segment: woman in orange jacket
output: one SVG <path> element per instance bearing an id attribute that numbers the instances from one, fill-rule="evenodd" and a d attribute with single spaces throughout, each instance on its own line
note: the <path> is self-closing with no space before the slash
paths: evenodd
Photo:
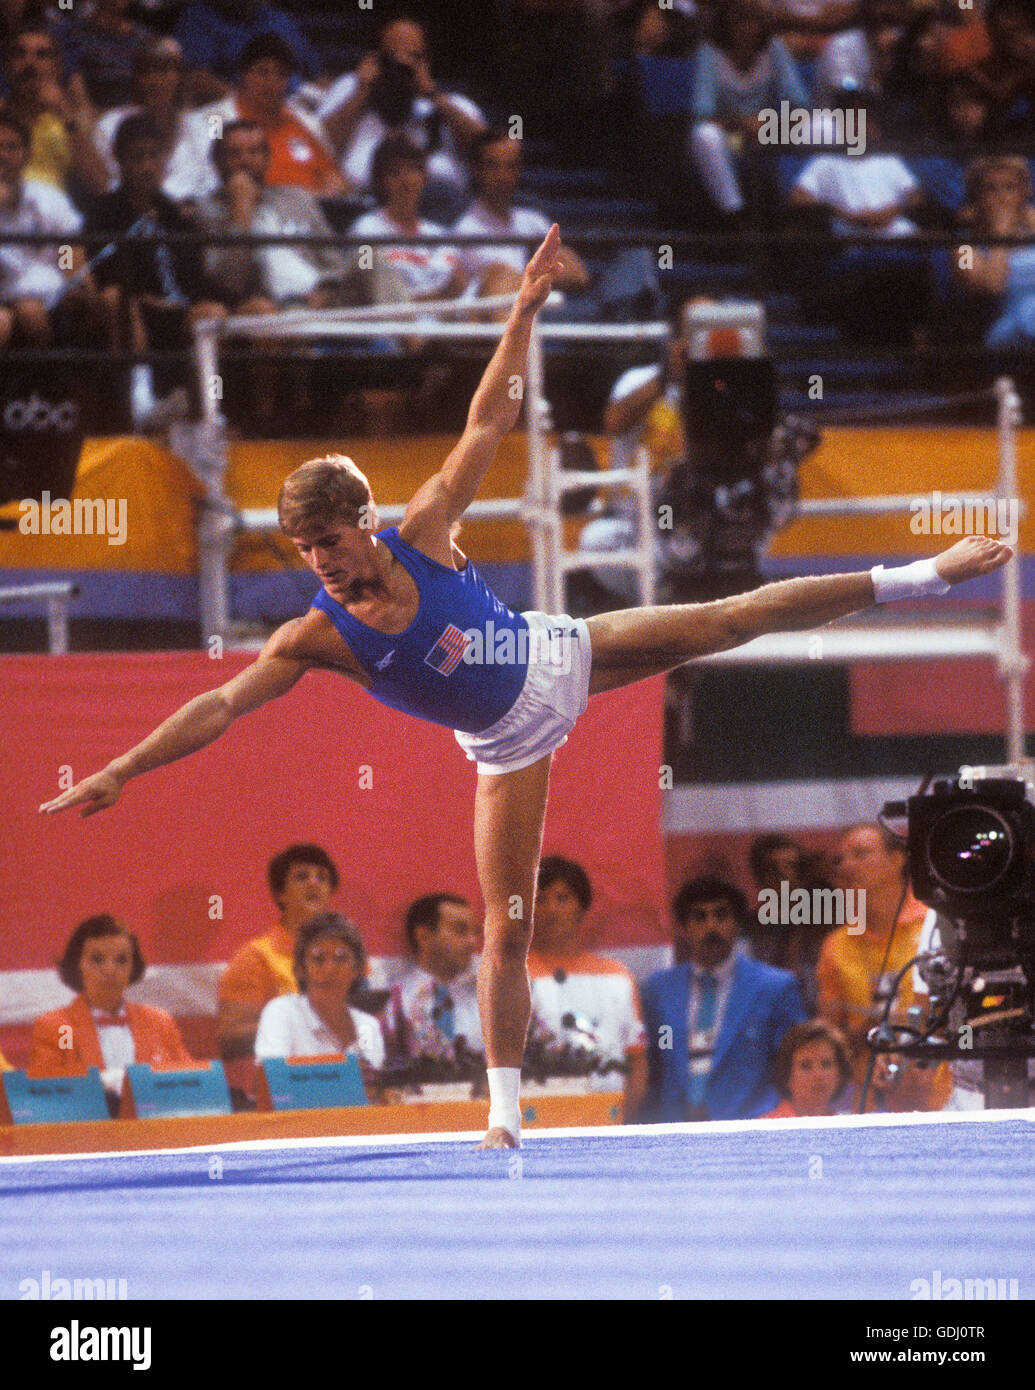
<path id="1" fill-rule="evenodd" d="M 173 1018 L 166 1011 L 124 1000 L 126 989 L 142 978 L 146 967 L 136 935 L 110 914 L 99 914 L 85 920 L 74 929 L 57 968 L 61 980 L 78 995 L 70 1004 L 40 1016 L 33 1024 L 28 1074 L 42 1076 L 81 1073 L 93 1065 L 101 1071 L 106 1091 L 119 1093 L 126 1066 L 132 1063 L 166 1066 L 192 1062 Z"/>

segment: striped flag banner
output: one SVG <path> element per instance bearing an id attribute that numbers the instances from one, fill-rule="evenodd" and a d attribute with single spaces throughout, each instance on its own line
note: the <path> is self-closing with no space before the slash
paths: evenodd
<path id="1" fill-rule="evenodd" d="M 449 676 L 456 668 L 462 659 L 465 652 L 473 640 L 453 624 L 449 624 L 440 636 L 433 648 L 424 658 L 425 663 L 445 676 Z"/>

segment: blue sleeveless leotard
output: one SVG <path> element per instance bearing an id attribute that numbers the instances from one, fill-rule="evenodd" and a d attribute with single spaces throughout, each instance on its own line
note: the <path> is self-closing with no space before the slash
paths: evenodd
<path id="1" fill-rule="evenodd" d="M 401 539 L 395 526 L 377 533 L 377 539 L 388 547 L 413 577 L 419 591 L 418 613 L 409 627 L 399 634 L 385 634 L 356 619 L 322 587 L 311 604 L 326 613 L 372 681 L 368 692 L 383 703 L 411 715 L 468 733 L 479 733 L 492 726 L 510 710 L 524 686 L 528 663 L 528 622 L 494 596 L 470 560 L 462 572 L 446 567 Z"/>

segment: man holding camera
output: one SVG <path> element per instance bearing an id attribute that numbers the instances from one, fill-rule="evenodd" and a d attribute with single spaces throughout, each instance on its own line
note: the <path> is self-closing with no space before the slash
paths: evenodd
<path id="1" fill-rule="evenodd" d="M 418 22 L 396 17 L 380 27 L 377 49 L 366 55 L 356 70 L 335 82 L 328 91 L 318 113 L 350 187 L 370 189 L 372 155 L 385 136 L 404 134 L 428 153 L 428 183 L 423 211 L 431 220 L 449 225 L 461 214 L 467 186 L 465 156 L 474 139 L 487 127 L 478 106 L 463 96 L 443 92 L 431 76 L 423 27 Z"/>

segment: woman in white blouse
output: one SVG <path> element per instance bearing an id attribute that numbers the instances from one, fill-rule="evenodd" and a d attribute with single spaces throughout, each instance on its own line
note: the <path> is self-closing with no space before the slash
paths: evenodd
<path id="1" fill-rule="evenodd" d="M 298 1057 L 355 1053 L 360 1061 L 376 1071 L 384 1065 L 384 1043 L 379 1023 L 370 1015 L 349 1006 L 349 998 L 353 985 L 366 974 L 366 951 L 357 926 L 338 913 L 327 912 L 309 919 L 297 931 L 294 955 L 294 970 L 300 993 L 279 996 L 268 1003 L 261 1014 L 255 1046 L 255 1057 Z"/>

